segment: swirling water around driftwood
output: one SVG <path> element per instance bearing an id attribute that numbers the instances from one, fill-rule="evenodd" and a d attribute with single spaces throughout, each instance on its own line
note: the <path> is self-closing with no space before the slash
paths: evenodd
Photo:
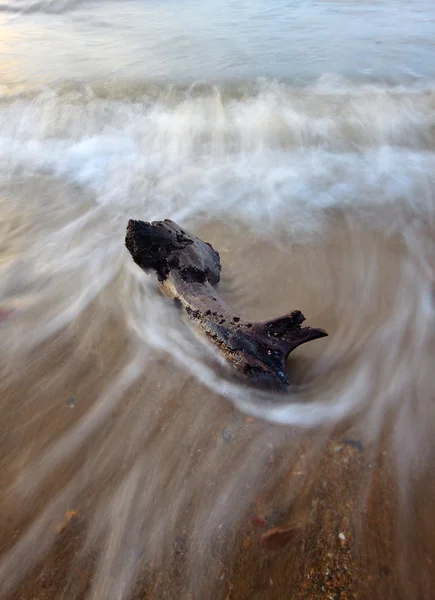
<path id="1" fill-rule="evenodd" d="M 413 569 L 405 584 L 384 574 L 376 589 L 396 589 L 408 598 L 427 597 L 433 553 L 430 522 L 434 488 L 427 475 L 433 456 L 435 77 L 433 8 L 423 1 L 404 9 L 398 2 L 350 3 L 249 5 L 228 2 L 219 14 L 209 5 L 127 2 L 121 15 L 114 2 L 22 2 L 0 4 L 1 39 L 0 176 L 1 488 L 1 593 L 30 598 L 53 588 L 70 598 L 128 598 L 145 588 L 150 597 L 226 597 L 234 563 L 236 597 L 250 597 L 238 553 L 240 532 L 253 513 L 280 511 L 304 525 L 304 556 L 316 555 L 312 535 L 330 492 L 316 487 L 322 477 L 348 499 L 356 551 L 366 544 L 378 564 L 397 564 L 362 536 L 361 514 L 376 503 L 371 492 L 380 458 L 389 464 L 394 482 L 387 492 L 399 506 L 397 562 Z M 222 363 L 187 329 L 174 308 L 158 295 L 153 278 L 145 276 L 132 262 L 123 244 L 128 218 L 147 220 L 171 218 L 219 249 L 223 266 L 222 296 L 245 317 L 257 321 L 300 308 L 312 326 L 327 328 L 330 337 L 298 350 L 288 367 L 295 387 L 285 400 L 232 381 Z M 365 453 L 345 455 L 356 471 L 345 493 L 338 474 L 318 467 L 325 455 L 331 465 L 348 451 L 340 442 L 349 427 Z M 310 574 L 311 563 L 293 556 L 287 569 L 302 597 L 314 597 L 314 587 L 304 593 L 295 564 Z M 59 526 L 66 511 L 78 512 L 71 522 L 74 539 L 61 538 Z M 63 569 L 37 566 L 41 556 L 57 565 L 60 543 L 68 557 Z M 417 505 L 419 521 L 411 521 Z"/>

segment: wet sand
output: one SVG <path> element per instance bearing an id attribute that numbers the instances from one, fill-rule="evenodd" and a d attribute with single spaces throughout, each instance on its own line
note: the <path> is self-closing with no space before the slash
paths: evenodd
<path id="1" fill-rule="evenodd" d="M 173 419 L 185 420 L 186 412 L 198 410 L 194 405 L 200 402 L 210 421 L 206 436 L 183 435 L 184 441 L 172 448 L 182 461 L 189 462 L 188 475 L 196 486 L 185 510 L 171 523 L 173 514 L 158 505 L 174 500 L 162 489 L 150 517 L 143 525 L 145 537 L 148 527 L 155 540 L 153 517 L 163 519 L 153 553 L 152 543 L 144 561 L 140 545 L 134 542 L 135 530 L 124 532 L 135 547 L 134 571 L 137 578 L 128 598 L 243 598 L 348 599 L 353 598 L 402 599 L 433 598 L 435 543 L 432 515 L 433 511 L 434 477 L 426 472 L 413 486 L 404 516 L 400 509 L 391 456 L 381 447 L 376 457 L 370 455 L 354 432 L 337 432 L 325 443 L 316 436 L 304 435 L 285 428 L 271 426 L 244 416 L 217 399 L 205 400 L 207 389 L 190 394 L 193 382 L 189 382 L 183 397 L 175 398 L 168 414 L 160 416 L 157 436 L 162 435 Z M 51 511 L 44 536 L 53 536 L 53 542 L 45 556 L 40 555 L 40 538 L 26 549 L 21 568 L 29 561 L 37 562 L 13 593 L 2 595 L 13 600 L 68 598 L 89 598 L 92 577 L 98 577 L 99 553 L 106 554 L 108 541 L 89 543 L 89 531 L 107 522 L 105 510 L 111 504 L 108 496 L 128 466 L 112 464 L 94 484 L 83 481 L 78 498 L 62 498 Z M 195 530 L 195 515 L 213 507 L 213 500 L 226 485 L 233 485 L 231 463 L 235 451 L 246 452 L 259 442 L 263 442 L 262 461 L 256 464 L 257 486 L 235 485 L 241 500 L 230 502 L 229 510 L 205 544 Z M 33 517 L 39 513 L 79 468 L 86 455 L 92 456 L 93 450 L 90 443 L 78 457 L 50 479 L 48 487 L 38 497 L 2 510 L 1 547 L 4 553 L 24 535 Z M 59 390 L 61 401 L 46 417 L 50 430 L 60 432 L 75 413 Z M 262 548 L 262 536 L 274 527 L 295 532 L 289 541 Z M 201 455 L 209 445 L 221 447 L 221 463 L 201 469 Z M 114 560 L 113 570 L 94 597 L 104 598 L 104 586 L 120 585 L 115 560 L 110 554 L 104 560 Z M 120 504 L 119 511 L 110 522 L 112 536 L 116 525 L 129 527 Z M 77 388 L 77 407 L 80 412 L 80 399 L 87 397 L 86 383 Z M 165 479 L 165 462 L 154 458 Z M 136 391 L 138 398 L 150 388 L 143 384 Z M 42 436 L 32 427 L 36 446 Z M 2 485 L 4 490 L 9 481 L 2 471 Z M 127 551 L 121 546 L 114 549 L 115 554 Z M 198 569 L 206 569 L 207 576 L 199 576 Z M 276 451 L 274 441 L 278 438 L 282 442 Z M 198 469 L 200 477 L 190 473 Z"/>

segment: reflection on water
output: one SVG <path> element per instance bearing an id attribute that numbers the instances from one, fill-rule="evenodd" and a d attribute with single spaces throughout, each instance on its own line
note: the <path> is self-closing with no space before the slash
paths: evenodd
<path id="1" fill-rule="evenodd" d="M 409 3 L 392 0 L 377 2 L 286 2 L 279 0 L 267 5 L 260 1 L 223 0 L 217 8 L 213 3 L 189 0 L 181 5 L 173 2 L 147 2 L 124 0 L 121 11 L 116 1 L 96 2 L 92 0 L 4 0 L 0 5 L 1 38 L 8 36 L 8 50 L 20 69 L 11 71 L 7 61 L 1 65 L 2 79 L 11 82 L 31 79 L 36 82 L 69 78 L 90 80 L 116 78 L 173 80 L 188 82 L 250 79 L 254 77 L 278 77 L 304 82 L 313 80 L 328 72 L 351 78 L 388 80 L 396 83 L 434 77 L 433 42 L 435 35 L 434 5 L 426 0 Z"/>

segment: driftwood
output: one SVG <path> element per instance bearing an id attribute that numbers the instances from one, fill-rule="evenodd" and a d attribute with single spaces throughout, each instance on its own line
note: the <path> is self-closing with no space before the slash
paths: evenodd
<path id="1" fill-rule="evenodd" d="M 285 390 L 289 384 L 285 369 L 286 360 L 290 352 L 303 343 L 328 335 L 324 330 L 300 326 L 305 319 L 300 310 L 266 321 L 252 323 L 241 319 L 219 297 L 213 286 L 219 283 L 221 267 L 219 254 L 211 245 L 190 234 L 170 220 L 152 223 L 130 220 L 127 227 L 126 246 L 136 264 L 146 271 L 156 271 L 161 290 L 183 308 L 190 322 L 210 339 L 239 373 L 256 384 L 279 390 Z"/>

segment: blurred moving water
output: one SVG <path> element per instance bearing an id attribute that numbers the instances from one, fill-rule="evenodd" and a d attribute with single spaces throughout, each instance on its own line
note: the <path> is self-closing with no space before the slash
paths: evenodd
<path id="1" fill-rule="evenodd" d="M 219 3 L 127 0 L 7 0 L 0 3 L 0 410 L 0 596 L 19 598 L 200 598 L 432 598 L 435 556 L 433 454 L 434 425 L 435 145 L 435 5 L 427 0 L 252 2 L 225 0 Z M 219 249 L 223 266 L 222 296 L 248 319 L 264 319 L 298 308 L 305 313 L 309 325 L 327 328 L 330 337 L 300 348 L 288 364 L 294 387 L 287 398 L 274 397 L 248 388 L 232 379 L 189 331 L 174 308 L 159 295 L 153 277 L 140 272 L 123 246 L 128 218 L 148 220 L 170 218 Z M 278 502 L 282 521 L 297 522 L 302 536 L 275 561 L 285 575 L 276 585 L 252 531 L 241 545 L 248 559 L 238 557 L 241 536 L 253 513 L 272 513 Z M 331 578 L 311 576 L 322 532 L 336 530 L 347 518 L 350 539 L 324 537 L 320 552 L 325 559 Z M 345 564 L 346 578 L 326 595 L 340 569 Z M 341 440 L 350 430 L 356 441 L 351 448 Z M 377 541 L 363 536 L 364 527 L 379 535 Z M 336 502 L 338 507 L 329 521 L 323 518 Z"/>

